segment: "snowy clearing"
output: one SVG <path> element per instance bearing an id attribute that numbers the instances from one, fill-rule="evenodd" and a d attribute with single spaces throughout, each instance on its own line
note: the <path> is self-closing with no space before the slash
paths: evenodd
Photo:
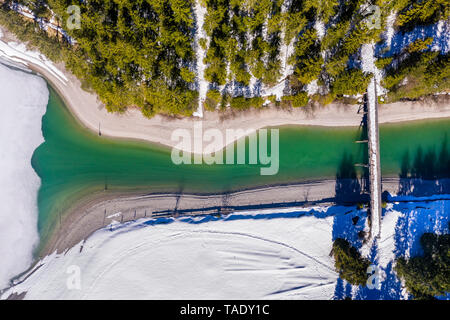
<path id="1" fill-rule="evenodd" d="M 2 299 L 14 292 L 19 293 L 26 291 L 26 299 L 210 299 L 341 299 L 349 296 L 355 299 L 403 299 L 408 298 L 393 270 L 394 258 L 401 255 L 420 254 L 419 238 L 425 232 L 448 232 L 450 200 L 439 200 L 431 202 L 391 203 L 384 214 L 381 236 L 368 251 L 368 256 L 380 269 L 381 287 L 377 289 L 353 286 L 338 278 L 330 252 L 333 239 L 345 238 L 358 249 L 363 245 L 357 233 L 366 228 L 366 210 L 340 206 L 288 209 L 277 212 L 243 212 L 221 217 L 208 216 L 198 217 L 143 219 L 123 224 L 114 224 L 98 231 L 84 243 L 80 244 L 60 255 L 54 254 L 45 258 L 14 287 L 3 294 Z M 80 276 L 79 289 L 76 288 L 78 270 Z"/>

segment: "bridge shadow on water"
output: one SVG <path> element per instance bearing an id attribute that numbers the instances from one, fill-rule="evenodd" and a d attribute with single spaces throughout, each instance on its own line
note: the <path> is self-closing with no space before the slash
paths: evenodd
<path id="1" fill-rule="evenodd" d="M 351 154 L 344 152 L 336 175 L 335 194 L 335 202 L 338 204 L 351 204 L 367 202 L 369 201 L 369 196 L 367 192 L 368 184 L 368 175 L 365 168 L 363 175 L 359 176 L 356 170 L 354 157 Z"/>
<path id="2" fill-rule="evenodd" d="M 370 202 L 369 187 L 369 172 L 368 167 L 363 165 L 368 163 L 368 147 L 366 143 L 360 143 L 354 155 L 344 151 L 336 174 L 335 195 L 336 203 L 353 205 L 355 209 L 347 214 L 333 217 L 332 238 L 333 241 L 339 238 L 345 239 L 351 243 L 351 245 L 359 249 L 363 244 L 366 237 L 365 228 L 368 217 L 368 210 L 361 205 Z M 339 300 L 351 298 L 353 289 L 352 285 L 338 277 L 334 293 L 334 298 Z M 354 140 L 367 141 L 367 114 L 364 114 L 359 131 Z"/>
<path id="3" fill-rule="evenodd" d="M 368 193 L 369 189 L 369 169 L 363 165 L 368 164 L 368 148 L 366 143 L 358 143 L 355 154 L 352 154 L 345 150 L 342 155 L 341 160 L 336 173 L 335 196 L 335 202 L 338 204 L 351 204 L 369 202 L 369 197 Z M 368 137 L 367 132 L 367 113 L 364 113 L 362 119 L 360 127 L 355 136 L 355 141 L 367 141 Z M 360 109 L 360 111 L 367 111 L 365 103 Z"/>

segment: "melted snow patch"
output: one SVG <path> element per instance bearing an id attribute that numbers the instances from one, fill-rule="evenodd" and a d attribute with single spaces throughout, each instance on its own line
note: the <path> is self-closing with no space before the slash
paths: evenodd
<path id="1" fill-rule="evenodd" d="M 322 39 L 325 34 L 325 26 L 323 22 L 319 20 L 316 20 L 315 23 L 314 27 L 316 31 L 317 35 L 320 41 Z"/>
<path id="2" fill-rule="evenodd" d="M 318 85 L 318 79 L 314 80 L 308 84 L 306 90 L 308 94 L 309 95 L 313 95 L 317 93 L 319 88 Z"/>

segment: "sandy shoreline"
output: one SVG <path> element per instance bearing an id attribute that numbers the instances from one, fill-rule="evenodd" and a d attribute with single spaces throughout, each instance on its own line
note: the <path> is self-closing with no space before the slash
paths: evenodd
<path id="1" fill-rule="evenodd" d="M 146 194 L 142 191 L 125 193 L 116 192 L 108 193 L 98 192 L 73 204 L 64 215 L 60 224 L 53 231 L 39 253 L 40 259 L 56 251 L 60 253 L 86 239 L 94 232 L 113 223 L 122 223 L 142 218 L 177 217 L 185 215 L 191 216 L 200 215 L 214 215 L 241 212 L 269 210 L 276 210 L 284 208 L 323 206 L 338 204 L 349 205 L 367 201 L 367 195 L 352 195 L 346 194 L 338 200 L 336 196 L 336 179 L 325 179 L 321 180 L 314 180 L 291 184 L 260 187 L 232 192 L 224 194 L 212 194 L 208 195 L 169 193 L 161 194 Z M 383 179 L 383 191 L 387 191 L 392 195 L 399 193 L 400 179 L 393 177 Z M 350 183 L 350 179 L 345 181 Z"/>
<path id="2" fill-rule="evenodd" d="M 234 211 L 250 210 L 254 205 L 263 208 L 274 208 L 281 207 L 286 203 L 290 203 L 300 206 L 306 203 L 310 206 L 316 203 L 331 203 L 335 190 L 335 180 L 321 180 L 289 185 L 272 186 L 238 191 L 230 193 L 205 195 L 168 193 L 164 194 L 146 194 L 142 192 L 137 192 L 125 194 L 115 193 L 97 193 L 76 203 L 65 213 L 60 225 L 55 228 L 39 254 L 41 258 L 55 251 L 61 252 L 88 238 L 93 232 L 108 225 L 115 220 L 120 223 L 146 217 L 176 217 L 182 215 L 219 214 L 218 209 L 227 207 Z"/>
<path id="3" fill-rule="evenodd" d="M 285 125 L 351 126 L 358 126 L 361 121 L 362 115 L 357 113 L 359 106 L 354 105 L 331 104 L 324 107 L 317 106 L 286 110 L 274 107 L 269 107 L 259 110 L 248 110 L 244 112 L 205 112 L 203 118 L 171 118 L 159 115 L 149 119 L 144 117 L 138 109 L 130 108 L 125 114 L 114 114 L 107 112 L 95 94 L 82 90 L 80 81 L 70 73 L 60 64 L 56 66 L 68 81 L 66 82 L 42 66 L 29 61 L 23 61 L 27 67 L 43 76 L 59 94 L 73 114 L 83 126 L 98 134 L 99 126 L 103 135 L 118 138 L 137 139 L 173 147 L 178 143 L 171 140 L 172 132 L 177 129 L 186 129 L 193 133 L 195 123 L 201 122 L 204 131 L 211 128 L 219 129 L 224 135 L 227 129 L 240 129 L 253 131 L 265 127 L 275 127 Z M 440 99 L 444 101 L 427 103 L 419 102 L 399 102 L 380 106 L 379 123 L 399 122 L 425 119 L 450 117 L 450 104 L 444 99 Z M 3 34 L 0 39 L 6 43 L 15 39 L 5 28 L 0 28 Z M 226 141 L 218 141 L 213 147 L 214 151 L 222 149 Z"/>
<path id="4" fill-rule="evenodd" d="M 58 253 L 72 247 L 97 230 L 106 226 L 114 221 L 123 222 L 134 220 L 145 217 L 155 217 L 204 214 L 218 214 L 217 208 L 250 206 L 257 204 L 261 206 L 293 201 L 313 203 L 334 195 L 334 180 L 321 180 L 289 185 L 263 187 L 238 191 L 225 194 L 190 194 L 168 193 L 161 194 L 155 193 L 149 194 L 144 191 L 125 192 L 97 192 L 74 203 L 64 214 L 60 223 L 55 227 L 39 253 L 40 259 L 56 250 Z"/>

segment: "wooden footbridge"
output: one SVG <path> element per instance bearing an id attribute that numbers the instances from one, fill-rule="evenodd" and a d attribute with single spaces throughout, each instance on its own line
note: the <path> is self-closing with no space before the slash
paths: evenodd
<path id="1" fill-rule="evenodd" d="M 382 211 L 381 192 L 381 172 L 379 138 L 378 111 L 378 99 L 375 78 L 372 79 L 374 80 L 370 83 L 364 96 L 364 103 L 363 108 L 367 123 L 367 140 L 360 140 L 355 143 L 367 143 L 368 149 L 368 164 L 355 164 L 358 166 L 362 166 L 369 169 L 369 182 L 370 204 L 369 208 L 370 212 L 370 238 L 377 238 L 380 236 L 381 226 L 381 215 Z"/>

